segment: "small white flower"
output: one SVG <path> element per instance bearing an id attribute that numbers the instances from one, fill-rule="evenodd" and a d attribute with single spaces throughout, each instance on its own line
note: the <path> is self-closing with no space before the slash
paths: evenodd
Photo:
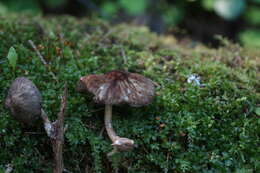
<path id="1" fill-rule="evenodd" d="M 187 81 L 188 83 L 192 83 L 197 86 L 204 86 L 204 84 L 201 84 L 200 78 L 201 77 L 196 74 L 191 74 L 190 76 L 189 74 Z"/>

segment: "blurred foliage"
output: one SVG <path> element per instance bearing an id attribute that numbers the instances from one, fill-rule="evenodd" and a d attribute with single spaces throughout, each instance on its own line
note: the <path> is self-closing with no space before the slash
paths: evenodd
<path id="1" fill-rule="evenodd" d="M 260 34 L 260 30 L 252 29 L 250 30 L 248 30 L 241 32 L 240 36 L 240 40 L 244 43 L 245 43 L 246 46 L 255 46 L 260 47 L 260 40 L 259 38 Z"/>
<path id="2" fill-rule="evenodd" d="M 247 13 L 245 15 L 246 20 L 251 24 L 256 25 L 260 25 L 260 7 L 256 7 L 252 6 L 253 7 L 249 7 Z"/>
<path id="3" fill-rule="evenodd" d="M 23 12 L 21 11 L 25 12 L 26 10 L 26 12 L 35 13 L 39 13 L 41 9 L 40 8 L 36 0 L 25 0 L 27 1 L 21 0 L 0 0 L 0 7 L 3 6 L 9 10 L 12 11 L 19 12 Z M 1 11 L 0 12 L 1 15 Z M 0 9 L 1 10 L 1 7 Z"/>
<path id="4" fill-rule="evenodd" d="M 163 28 L 165 23 L 166 28 L 176 27 L 184 21 L 189 19 L 191 16 L 187 15 L 192 12 L 199 13 L 203 12 L 206 17 L 208 12 L 224 19 L 231 22 L 234 21 L 246 21 L 240 23 L 250 30 L 245 33 L 251 32 L 251 28 L 258 31 L 253 34 L 257 34 L 257 38 L 253 39 L 249 45 L 247 40 L 251 39 L 251 34 L 237 33 L 238 37 L 242 43 L 251 46 L 259 46 L 260 35 L 258 35 L 260 26 L 260 0 L 252 0 L 248 1 L 244 0 L 179 0 L 175 1 L 161 0 L 114 0 L 110 1 L 106 0 L 47 0 L 0 0 L 0 15 L 6 13 L 6 11 L 26 11 L 32 13 L 42 13 L 43 8 L 50 8 L 52 12 L 57 12 L 57 9 L 64 8 L 68 9 L 75 8 L 74 10 L 76 11 L 85 9 L 85 14 L 99 15 L 106 19 L 114 21 L 123 21 L 130 17 L 146 16 L 156 27 Z M 77 6 L 70 7 L 73 3 L 79 5 Z M 159 18 L 155 16 L 155 14 L 160 16 Z M 162 29 L 157 29 L 159 33 Z M 239 35 L 244 35 L 241 38 Z M 65 7 L 67 3 L 68 7 Z"/>
<path id="5" fill-rule="evenodd" d="M 214 4 L 215 1 L 213 0 L 202 0 L 201 5 L 202 3 L 203 8 L 205 8 L 207 10 L 213 10 Z"/>
<path id="6" fill-rule="evenodd" d="M 1 17 L 0 24 L 0 89 L 0 102 L 4 101 L 8 88 L 12 80 L 19 76 L 25 76 L 32 80 L 42 93 L 44 109 L 53 120 L 59 110 L 59 97 L 62 93 L 64 82 L 68 81 L 69 95 L 65 122 L 68 126 L 65 136 L 64 161 L 66 169 L 74 173 L 87 172 L 116 172 L 143 173 L 166 172 L 187 173 L 220 172 L 253 173 L 260 169 L 259 158 L 260 150 L 259 145 L 260 123 L 259 119 L 260 87 L 259 72 L 260 66 L 258 49 L 240 47 L 219 36 L 222 45 L 217 49 L 211 49 L 199 44 L 188 46 L 193 43 L 179 44 L 173 36 L 158 36 L 154 33 L 150 33 L 146 27 L 136 27 L 124 24 L 112 26 L 105 22 L 97 19 L 83 18 L 79 20 L 68 16 L 48 17 L 8 14 L 8 17 Z M 95 105 L 90 95 L 83 95 L 75 92 L 76 84 L 80 77 L 87 74 L 103 73 L 114 69 L 125 69 L 145 75 L 158 83 L 157 96 L 151 105 L 141 108 L 132 108 L 128 106 L 115 107 L 113 115 L 114 127 L 120 136 L 128 137 L 136 141 L 139 147 L 130 152 L 120 153 L 110 160 L 105 155 L 112 149 L 110 141 L 106 133 L 102 132 L 103 124 L 104 105 Z M 12 173 L 44 173 L 51 172 L 52 164 L 52 151 L 50 141 L 45 133 L 41 122 L 33 127 L 28 127 L 18 123 L 11 117 L 9 112 L 0 103 L 0 172 L 4 172 L 8 163 L 14 167 Z M 205 87 L 199 87 L 185 82 L 190 74 L 198 74 Z M 36 53 L 27 41 L 32 39 L 40 52 L 49 64 L 47 68 L 42 64 Z M 8 55 L 14 48 L 17 56 L 15 70 L 9 66 Z M 52 78 L 51 71 L 58 77 L 58 82 Z"/>
<path id="7" fill-rule="evenodd" d="M 227 20 L 232 20 L 238 18 L 244 10 L 245 8 L 245 0 L 215 0 L 214 3 L 214 8 L 217 14 Z"/>
<path id="8" fill-rule="evenodd" d="M 67 0 L 45 0 L 46 3 L 51 7 L 57 7 L 62 5 L 65 4 Z"/>
<path id="9" fill-rule="evenodd" d="M 121 6 L 124 10 L 131 15 L 137 15 L 143 13 L 145 10 L 146 9 L 148 0 L 130 0 L 132 1 L 126 0 L 119 0 L 119 5 L 121 5 Z"/>
<path id="10" fill-rule="evenodd" d="M 0 15 L 6 14 L 7 13 L 7 9 L 0 1 Z"/>

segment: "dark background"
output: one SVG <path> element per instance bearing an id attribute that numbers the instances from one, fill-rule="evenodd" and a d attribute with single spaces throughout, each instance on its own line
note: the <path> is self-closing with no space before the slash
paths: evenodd
<path id="1" fill-rule="evenodd" d="M 146 25 L 153 31 L 160 34 L 174 34 L 180 41 L 185 40 L 199 41 L 207 44 L 211 46 L 218 46 L 218 42 L 215 38 L 216 35 L 221 35 L 230 39 L 236 42 L 239 42 L 247 46 L 260 46 L 260 0 L 0 0 L 0 15 L 9 12 L 17 12 L 34 13 L 46 15 L 59 15 L 66 14 L 78 17 L 93 17 L 98 16 L 113 23 L 126 22 L 141 25 Z"/>

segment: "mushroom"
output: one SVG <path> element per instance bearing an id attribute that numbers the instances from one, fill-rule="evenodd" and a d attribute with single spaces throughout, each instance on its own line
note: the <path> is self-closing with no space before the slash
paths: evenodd
<path id="1" fill-rule="evenodd" d="M 21 122 L 29 125 L 33 125 L 34 122 L 40 117 L 41 113 L 41 106 L 42 100 L 41 95 L 39 91 L 35 85 L 28 79 L 24 77 L 18 77 L 12 83 L 8 92 L 7 99 L 6 97 L 5 103 L 5 107 L 10 109 L 11 113 L 12 116 L 17 120 Z"/>
<path id="2" fill-rule="evenodd" d="M 112 146 L 114 147 L 113 151 L 108 154 L 109 157 L 116 152 L 121 151 L 127 151 L 131 150 L 135 146 L 133 140 L 126 138 L 118 136 L 114 130 L 112 124 L 112 105 L 128 104 L 131 106 L 137 107 L 147 105 L 152 101 L 155 94 L 155 87 L 153 81 L 141 75 L 134 73 L 127 72 L 118 70 L 114 70 L 105 74 L 97 75 L 88 75 L 80 78 L 77 87 L 77 91 L 82 92 L 89 92 L 94 94 L 94 101 L 97 103 L 105 104 L 105 127 L 107 131 L 108 135 L 112 142 Z"/>

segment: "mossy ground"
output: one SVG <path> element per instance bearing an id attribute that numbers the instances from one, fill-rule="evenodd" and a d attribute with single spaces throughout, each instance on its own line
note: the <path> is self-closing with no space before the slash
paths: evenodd
<path id="1" fill-rule="evenodd" d="M 68 16 L 43 18 L 39 16 L 11 15 L 7 17 L 0 17 L 0 102 L 4 101 L 9 86 L 12 80 L 19 76 L 26 76 L 34 82 L 41 92 L 43 97 L 43 106 L 50 117 L 54 120 L 59 110 L 60 99 L 65 81 L 69 82 L 69 96 L 65 122 L 68 126 L 65 136 L 64 161 L 66 169 L 76 173 L 85 172 L 112 172 L 116 170 L 135 173 L 176 172 L 180 173 L 184 172 L 195 173 L 208 172 L 212 173 L 223 172 L 252 173 L 260 170 L 259 156 L 260 152 L 259 146 L 260 122 L 257 110 L 260 106 L 259 81 L 260 57 L 260 51 L 252 48 L 243 48 L 222 38 L 223 46 L 217 49 L 208 48 L 202 45 L 195 45 L 191 44 L 181 45 L 171 36 L 158 36 L 149 32 L 145 27 L 137 27 L 123 24 L 115 26 L 96 19 L 90 19 L 86 18 L 78 20 Z M 104 126 L 103 118 L 104 106 L 96 104 L 91 100 L 91 96 L 84 96 L 75 91 L 76 84 L 80 76 L 88 74 L 107 72 L 114 69 L 122 69 L 143 74 L 158 83 L 156 98 L 151 105 L 141 108 L 132 108 L 127 106 L 115 107 L 113 120 L 115 128 L 119 135 L 134 139 L 139 146 L 134 151 L 119 154 L 114 157 L 112 163 L 105 155 L 112 149 L 110 141 L 106 133 L 101 130 Z M 20 124 L 13 119 L 8 111 L 0 103 L 0 172 L 3 172 L 7 164 L 12 164 L 14 173 L 52 172 L 52 153 L 50 141 L 44 132 L 41 122 L 34 127 L 27 127 Z M 17 64 L 14 70 L 9 64 L 7 57 L 10 47 L 14 47 L 18 56 Z M 187 83 L 187 77 L 194 73 L 200 76 L 204 87 L 200 87 Z M 27 40 L 32 40 L 49 65 L 45 67 Z M 54 73 L 58 80 L 54 79 L 50 73 Z"/>

